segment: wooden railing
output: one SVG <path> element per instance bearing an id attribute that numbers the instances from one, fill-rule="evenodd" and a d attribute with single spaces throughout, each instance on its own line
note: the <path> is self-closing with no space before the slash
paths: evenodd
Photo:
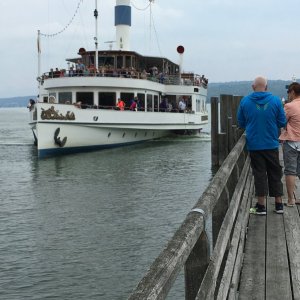
<path id="1" fill-rule="evenodd" d="M 245 136 L 242 135 L 213 178 L 211 182 L 194 207 L 188 214 L 179 228 L 161 253 L 155 260 L 147 273 L 137 286 L 128 299 L 132 300 L 151 299 L 165 299 L 180 271 L 184 268 L 185 276 L 185 291 L 186 299 L 214 299 L 214 297 L 225 299 L 224 295 L 229 293 L 229 288 L 234 289 L 239 275 L 241 256 L 245 234 L 245 228 L 248 214 L 249 198 L 252 194 L 253 186 L 249 160 L 245 146 Z M 207 219 L 212 219 L 212 244 L 208 238 L 206 224 Z"/>

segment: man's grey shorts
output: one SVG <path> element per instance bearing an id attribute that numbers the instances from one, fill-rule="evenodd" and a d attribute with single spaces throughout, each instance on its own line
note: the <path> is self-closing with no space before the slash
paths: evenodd
<path id="1" fill-rule="evenodd" d="M 287 142 L 284 142 L 283 145 L 283 149 L 284 169 L 284 174 L 287 175 L 292 175 L 300 177 L 300 151 L 296 151 L 298 150 L 292 148 Z"/>

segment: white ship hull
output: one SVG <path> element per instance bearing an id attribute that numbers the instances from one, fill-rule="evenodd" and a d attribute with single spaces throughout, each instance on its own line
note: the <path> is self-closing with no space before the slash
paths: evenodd
<path id="1" fill-rule="evenodd" d="M 36 139 L 39 157 L 43 157 L 55 155 L 89 151 L 133 144 L 163 137 L 178 131 L 198 132 L 206 122 L 199 123 L 199 115 L 188 113 L 154 112 L 154 113 L 139 111 L 122 111 L 102 109 L 82 109 L 78 108 L 73 105 L 41 103 L 37 103 L 31 113 L 31 121 L 30 123 Z"/>

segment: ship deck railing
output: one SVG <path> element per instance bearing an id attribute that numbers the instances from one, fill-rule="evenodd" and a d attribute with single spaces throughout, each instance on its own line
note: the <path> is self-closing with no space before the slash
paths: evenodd
<path id="1" fill-rule="evenodd" d="M 161 108 L 154 108 L 154 110 L 151 108 L 147 108 L 147 110 L 146 111 L 145 107 L 141 107 L 135 110 L 131 110 L 130 107 L 126 107 L 122 110 L 116 106 L 102 105 L 94 105 L 82 103 L 81 104 L 77 103 L 72 103 L 69 101 L 67 101 L 63 103 L 59 103 L 57 104 L 66 105 L 72 105 L 78 108 L 83 109 L 95 109 L 110 110 L 114 110 L 122 112 L 122 111 L 126 111 L 139 112 L 139 111 L 143 112 L 147 112 L 151 113 L 155 112 L 170 113 L 180 113 L 191 114 L 195 114 L 195 111 L 190 109 L 185 109 L 187 110 L 181 111 L 176 108 L 169 109 Z M 209 111 L 203 111 L 203 110 L 199 112 L 199 113 L 207 115 Z M 49 101 L 50 104 L 55 104 L 55 101 Z M 41 101 L 40 101 L 39 103 L 46 103 Z"/>
<path id="2" fill-rule="evenodd" d="M 178 85 L 193 86 L 197 86 L 202 87 L 206 89 L 207 87 L 207 83 L 206 79 L 203 79 L 202 76 L 196 74 L 190 73 L 183 74 L 180 79 L 179 75 L 172 75 L 166 74 L 162 76 L 157 74 L 156 76 L 148 74 L 137 73 L 134 75 L 129 74 L 125 75 L 118 73 L 113 73 L 109 72 L 105 73 L 97 73 L 93 72 L 85 73 L 84 72 L 80 73 L 70 73 L 70 71 L 65 71 L 65 70 L 58 73 L 52 72 L 54 73 L 48 72 L 44 73 L 41 78 L 42 83 L 45 80 L 56 78 L 89 77 L 100 77 L 125 78 L 138 79 L 151 81 L 166 85 Z"/>

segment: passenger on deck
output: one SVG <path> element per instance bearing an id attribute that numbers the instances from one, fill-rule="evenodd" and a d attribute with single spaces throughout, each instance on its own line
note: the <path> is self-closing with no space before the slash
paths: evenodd
<path id="1" fill-rule="evenodd" d="M 56 78 L 59 78 L 61 74 L 61 73 L 57 67 L 54 72 L 54 76 L 52 77 Z"/>
<path id="2" fill-rule="evenodd" d="M 83 76 L 83 71 L 84 73 L 85 66 L 80 59 L 79 61 L 78 59 L 76 67 L 77 75 L 78 76 Z"/>
<path id="3" fill-rule="evenodd" d="M 36 102 L 34 101 L 36 100 L 30 99 L 28 104 L 27 107 L 30 111 L 34 109 L 34 106 Z"/>
<path id="4" fill-rule="evenodd" d="M 94 64 L 91 64 L 89 67 L 89 75 L 91 76 L 95 76 L 97 72 L 96 68 L 95 68 Z"/>
<path id="5" fill-rule="evenodd" d="M 49 78 L 54 78 L 54 73 L 53 68 L 51 68 L 49 74 Z"/>
<path id="6" fill-rule="evenodd" d="M 125 105 L 124 101 L 120 98 L 118 98 L 117 107 L 118 109 L 123 111 L 125 109 Z"/>
<path id="7" fill-rule="evenodd" d="M 137 104 L 135 100 L 133 98 L 130 103 L 130 109 L 131 111 L 135 111 L 137 108 Z"/>
<path id="8" fill-rule="evenodd" d="M 142 109 L 142 105 L 139 99 L 137 98 L 139 97 L 134 97 L 134 101 L 136 102 L 136 109 L 137 111 L 141 111 Z"/>
<path id="9" fill-rule="evenodd" d="M 74 102 L 74 106 L 78 108 L 81 108 L 82 103 L 83 102 L 79 101 L 75 103 Z"/>
<path id="10" fill-rule="evenodd" d="M 75 76 L 74 68 L 75 67 L 71 66 L 69 72 L 69 77 L 71 77 Z"/>
<path id="11" fill-rule="evenodd" d="M 140 78 L 143 79 L 147 79 L 147 75 L 148 75 L 145 69 L 141 72 Z"/>
<path id="12" fill-rule="evenodd" d="M 184 98 L 182 97 L 179 102 L 178 105 L 179 112 L 182 113 L 185 111 L 186 107 L 186 103 Z"/>
<path id="13" fill-rule="evenodd" d="M 160 111 L 162 112 L 166 112 L 168 108 L 168 106 L 167 99 L 165 98 L 163 98 L 160 104 Z"/>

